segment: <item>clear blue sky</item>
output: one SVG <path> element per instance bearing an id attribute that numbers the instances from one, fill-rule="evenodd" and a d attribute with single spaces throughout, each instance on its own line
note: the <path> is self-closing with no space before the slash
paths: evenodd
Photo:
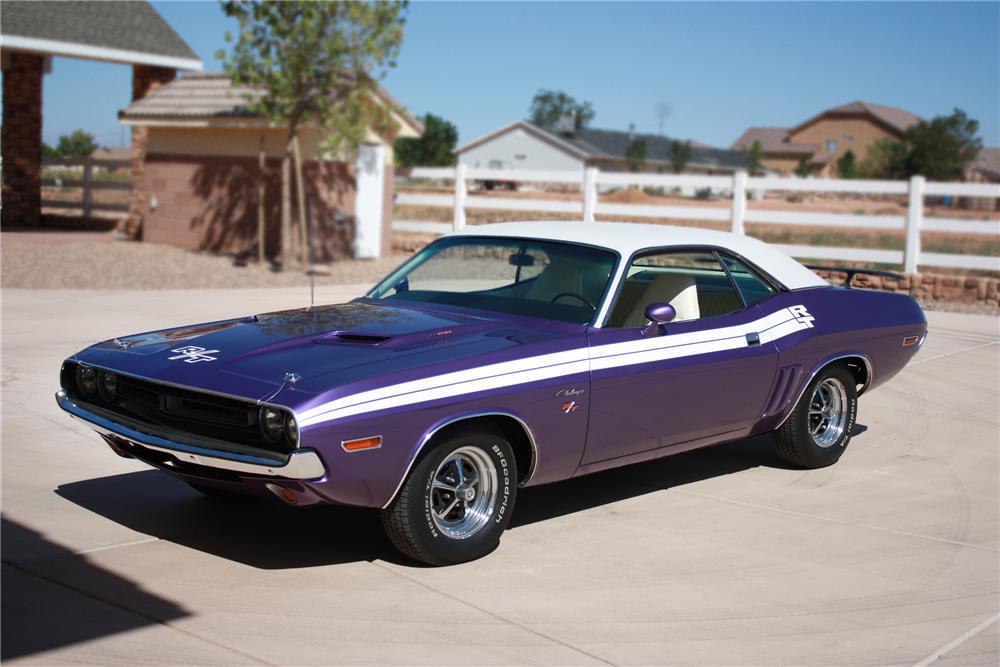
<path id="1" fill-rule="evenodd" d="M 830 106 L 861 100 L 902 107 L 928 119 L 958 106 L 980 121 L 985 146 L 1000 146 L 1000 3 L 448 3 L 412 2 L 405 39 L 398 66 L 383 83 L 414 113 L 434 112 L 456 123 L 463 142 L 524 116 L 534 93 L 541 88 L 562 89 L 595 105 L 594 127 L 624 129 L 632 122 L 642 131 L 658 131 L 657 103 L 667 102 L 673 110 L 664 125 L 664 133 L 728 147 L 747 126 L 791 126 Z M 45 139 L 53 143 L 60 134 L 82 127 L 97 134 L 101 143 L 117 146 L 123 136 L 115 114 L 130 101 L 129 67 L 58 58 L 45 82 Z M 204 61 L 208 71 L 221 69 L 214 52 L 225 47 L 223 36 L 229 24 L 216 2 L 156 2 L 152 3 Z"/>

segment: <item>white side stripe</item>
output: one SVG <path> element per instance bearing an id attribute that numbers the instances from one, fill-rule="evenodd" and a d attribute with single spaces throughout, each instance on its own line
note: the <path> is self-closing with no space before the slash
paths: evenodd
<path id="1" fill-rule="evenodd" d="M 545 380 L 575 374 L 748 347 L 746 335 L 755 332 L 764 344 L 813 326 L 813 317 L 801 306 L 793 306 L 775 312 L 756 321 L 740 325 L 683 334 L 676 334 L 542 355 L 454 372 L 374 389 L 335 400 L 300 413 L 300 428 L 348 416 Z"/>

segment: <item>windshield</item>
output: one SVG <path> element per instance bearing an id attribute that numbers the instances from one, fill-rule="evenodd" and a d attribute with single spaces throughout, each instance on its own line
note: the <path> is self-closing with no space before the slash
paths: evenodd
<path id="1" fill-rule="evenodd" d="M 614 252 L 574 244 L 527 240 L 472 237 L 449 237 L 433 243 L 418 253 L 367 294 L 369 298 L 439 303 L 582 324 L 590 323 L 610 281 L 616 258 Z"/>

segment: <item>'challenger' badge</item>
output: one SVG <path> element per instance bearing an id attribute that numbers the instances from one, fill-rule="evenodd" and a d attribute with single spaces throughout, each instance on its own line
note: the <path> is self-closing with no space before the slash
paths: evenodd
<path id="1" fill-rule="evenodd" d="M 192 345 L 170 350 L 177 355 L 167 358 L 170 360 L 182 360 L 186 363 L 208 362 L 217 360 L 219 358 L 211 355 L 220 351 L 216 349 L 210 350 L 203 347 Z"/>

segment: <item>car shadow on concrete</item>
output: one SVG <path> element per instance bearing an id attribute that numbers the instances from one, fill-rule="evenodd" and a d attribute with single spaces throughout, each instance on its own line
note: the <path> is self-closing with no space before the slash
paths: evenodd
<path id="1" fill-rule="evenodd" d="M 0 644 L 0 660 L 4 661 L 36 654 L 189 616 L 189 612 L 173 602 L 144 590 L 136 583 L 92 563 L 86 558 L 48 540 L 31 528 L 4 517 L 0 534 L 3 544 L 3 582 L 0 609 L 2 616 Z"/>
<path id="2" fill-rule="evenodd" d="M 261 569 L 293 569 L 360 561 L 383 560 L 407 566 L 420 566 L 398 553 L 383 534 L 377 510 L 345 507 L 291 508 L 276 501 L 242 498 L 226 501 L 204 497 L 182 482 L 163 473 L 151 470 L 82 481 L 60 486 L 56 492 L 65 499 L 138 532 Z M 606 504 L 758 467 L 791 468 L 776 455 L 770 436 L 760 436 L 547 485 L 521 489 L 509 529 L 513 529 Z"/>

